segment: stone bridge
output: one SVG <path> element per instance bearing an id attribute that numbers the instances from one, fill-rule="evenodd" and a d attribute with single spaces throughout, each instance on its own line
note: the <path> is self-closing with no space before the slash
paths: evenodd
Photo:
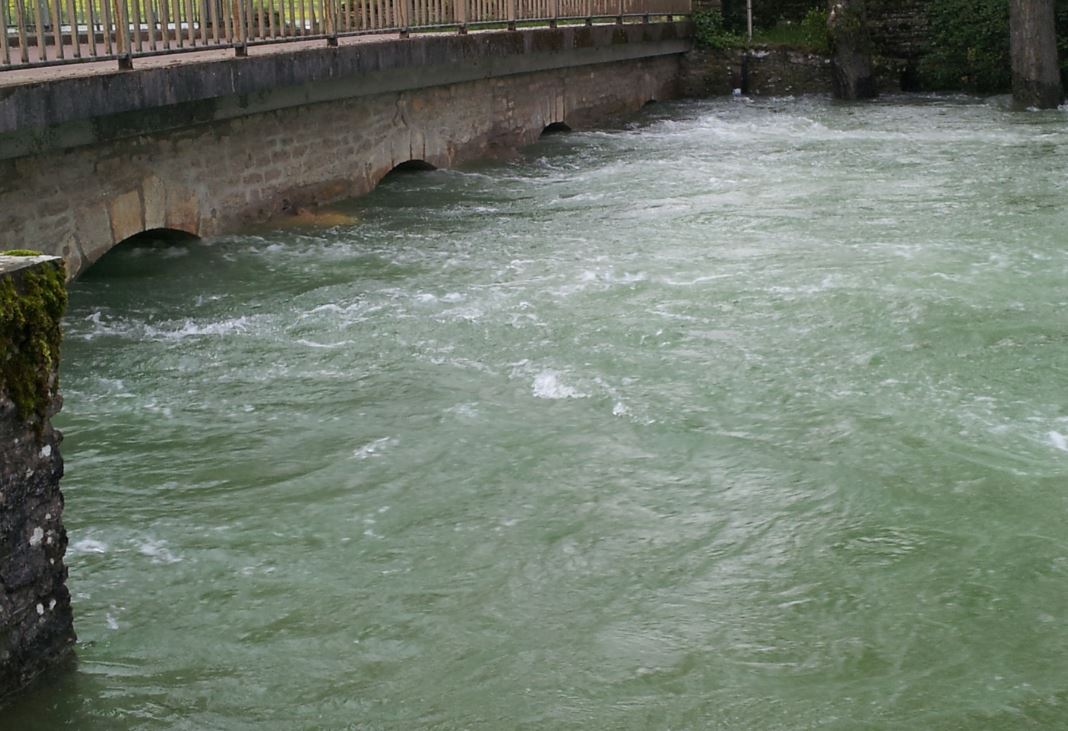
<path id="1" fill-rule="evenodd" d="M 173 58 L 142 58 L 135 70 L 117 71 L 111 66 L 62 66 L 0 72 L 0 248 L 28 248 L 63 257 L 72 278 L 117 244 L 144 231 L 169 230 L 205 238 L 369 191 L 394 167 L 413 160 L 444 168 L 472 158 L 504 153 L 534 141 L 548 125 L 587 126 L 675 94 L 681 57 L 691 46 L 688 21 L 565 26 L 458 34 L 427 33 L 407 38 L 357 37 L 331 47 L 309 43 L 253 47 L 244 58 L 219 50 Z"/>

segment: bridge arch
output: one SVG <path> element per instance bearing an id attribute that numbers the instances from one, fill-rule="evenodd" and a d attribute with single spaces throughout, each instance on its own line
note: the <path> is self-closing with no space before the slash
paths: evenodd
<path id="1" fill-rule="evenodd" d="M 403 174 L 408 173 L 413 173 L 431 171 L 438 169 L 436 166 L 422 159 L 413 159 L 394 165 L 387 175 L 399 173 Z"/>
<path id="2" fill-rule="evenodd" d="M 153 175 L 141 179 L 140 184 L 121 193 L 89 203 L 74 211 L 76 238 L 62 248 L 69 277 L 74 278 L 115 247 L 141 235 L 152 233 L 167 237 L 200 237 L 204 235 L 205 222 L 200 199 L 196 192 L 184 186 L 168 183 Z M 209 220 L 215 216 L 213 211 L 207 214 Z"/>
<path id="3" fill-rule="evenodd" d="M 572 128 L 566 123 L 562 121 L 557 121 L 547 124 L 541 131 L 540 136 L 543 137 L 571 132 Z"/>
<path id="4" fill-rule="evenodd" d="M 112 255 L 120 250 L 145 247 L 158 247 L 157 256 L 167 257 L 166 249 L 175 249 L 177 253 L 181 253 L 181 244 L 197 241 L 200 238 L 188 232 L 169 228 L 154 228 L 134 234 L 112 245 L 102 254 L 91 262 L 84 264 L 79 272 L 79 276 L 94 270 L 102 261 L 110 259 Z"/>

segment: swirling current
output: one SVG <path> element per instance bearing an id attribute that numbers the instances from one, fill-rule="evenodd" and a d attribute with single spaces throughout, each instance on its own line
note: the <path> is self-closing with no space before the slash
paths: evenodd
<path id="1" fill-rule="evenodd" d="M 79 639 L 77 665 L 2 711 L 8 729 L 1068 729 L 1068 115 L 1011 112 L 1003 99 L 904 96 L 854 106 L 813 98 L 664 103 L 613 127 L 548 137 L 509 160 L 389 178 L 368 196 L 338 205 L 333 219 L 199 242 L 146 242 L 117 248 L 73 285 L 63 357 L 67 560 Z"/>

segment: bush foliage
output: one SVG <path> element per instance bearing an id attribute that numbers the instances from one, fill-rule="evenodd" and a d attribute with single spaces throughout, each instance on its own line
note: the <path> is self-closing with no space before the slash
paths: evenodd
<path id="1" fill-rule="evenodd" d="M 959 89 L 980 93 L 1006 90 L 1011 85 L 1011 74 L 1009 50 L 1009 17 L 1008 0 L 933 0 L 928 7 L 928 26 L 930 30 L 930 51 L 921 62 L 919 70 L 924 88 L 936 89 Z"/>
<path id="2" fill-rule="evenodd" d="M 694 25 L 694 38 L 696 45 L 707 48 L 720 49 L 741 46 L 744 42 L 744 36 L 727 29 L 723 16 L 719 11 L 698 11 L 692 13 L 692 21 Z"/>

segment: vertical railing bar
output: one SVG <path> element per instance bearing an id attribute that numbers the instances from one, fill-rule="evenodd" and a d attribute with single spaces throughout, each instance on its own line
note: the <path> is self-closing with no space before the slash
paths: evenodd
<path id="1" fill-rule="evenodd" d="M 132 6 L 132 16 L 131 20 L 134 28 L 134 41 L 138 52 L 144 52 L 143 39 L 141 29 L 141 0 L 131 0 Z"/>
<path id="2" fill-rule="evenodd" d="M 57 59 L 65 59 L 61 32 L 62 18 L 60 0 L 53 0 L 52 8 L 49 10 L 52 14 L 52 35 L 53 43 Z"/>
<path id="3" fill-rule="evenodd" d="M 96 38 L 97 16 L 96 18 L 95 0 L 86 0 L 88 26 L 87 33 L 87 37 L 89 45 L 90 55 L 95 58 L 99 56 L 99 52 Z"/>
<path id="4" fill-rule="evenodd" d="M 283 23 L 284 34 L 288 37 L 292 37 L 295 31 L 296 15 L 294 0 L 289 0 L 289 15 L 288 22 Z"/>
<path id="5" fill-rule="evenodd" d="M 213 45 L 219 45 L 220 43 L 219 25 L 220 19 L 220 4 L 218 0 L 207 0 L 209 3 L 212 32 L 212 41 Z"/>
<path id="6" fill-rule="evenodd" d="M 208 3 L 213 3 L 214 0 L 198 0 L 196 8 L 198 20 L 198 25 L 200 32 L 201 46 L 208 46 L 209 35 L 208 32 Z"/>
<path id="7" fill-rule="evenodd" d="M 172 17 L 174 29 L 174 39 L 178 48 L 180 49 L 185 47 L 185 36 L 182 27 L 182 5 L 181 0 L 162 0 L 165 2 L 172 3 Z"/>
<path id="8" fill-rule="evenodd" d="M 114 55 L 114 50 L 111 7 L 109 0 L 101 0 L 101 11 L 103 26 L 103 36 L 104 48 L 106 55 Z"/>
<path id="9" fill-rule="evenodd" d="M 48 51 L 44 29 L 44 24 L 42 10 L 42 3 L 38 0 L 29 0 L 34 3 L 35 26 L 38 50 L 41 56 L 40 60 L 48 60 Z"/>
<path id="10" fill-rule="evenodd" d="M 25 30 L 27 25 L 24 0 L 16 0 L 15 5 L 16 13 L 18 20 L 18 32 L 20 48 L 20 59 L 22 63 L 29 63 L 27 38 Z"/>
<path id="11" fill-rule="evenodd" d="M 160 0 L 160 29 L 163 48 L 168 51 L 171 47 L 170 32 L 170 19 L 169 4 L 168 0 Z"/>
<path id="12" fill-rule="evenodd" d="M 256 3 L 251 1 L 252 10 L 255 14 L 256 28 L 258 32 L 257 38 L 261 38 L 265 37 L 265 24 L 263 3 L 261 1 L 258 8 L 256 7 Z"/>
<path id="13" fill-rule="evenodd" d="M 147 28 L 150 49 L 154 52 L 158 50 L 157 36 L 158 20 L 156 9 L 155 0 L 145 0 L 145 4 Z"/>
<path id="14" fill-rule="evenodd" d="M 270 36 L 272 40 L 277 38 L 277 24 L 275 14 L 275 0 L 268 0 L 267 8 L 268 16 L 268 25 Z"/>
<path id="15" fill-rule="evenodd" d="M 66 0 L 66 7 L 71 29 L 70 35 L 71 39 L 72 51 L 75 58 L 80 59 L 81 55 L 80 36 L 79 37 L 77 17 L 74 6 L 73 0 Z M 5 2 L 8 0 L 0 0 L 0 2 Z"/>
<path id="16" fill-rule="evenodd" d="M 222 19 L 225 42 L 232 45 L 235 41 L 234 5 L 232 0 L 225 0 L 227 5 L 223 8 Z"/>
<path id="17" fill-rule="evenodd" d="M 192 47 L 196 47 L 196 40 L 194 22 L 194 16 L 192 6 L 192 0 L 185 0 L 184 5 L 186 25 L 187 40 L 189 45 Z"/>
<path id="18" fill-rule="evenodd" d="M 0 0 L 0 64 L 5 65 L 11 65 L 8 36 L 7 0 Z"/>

